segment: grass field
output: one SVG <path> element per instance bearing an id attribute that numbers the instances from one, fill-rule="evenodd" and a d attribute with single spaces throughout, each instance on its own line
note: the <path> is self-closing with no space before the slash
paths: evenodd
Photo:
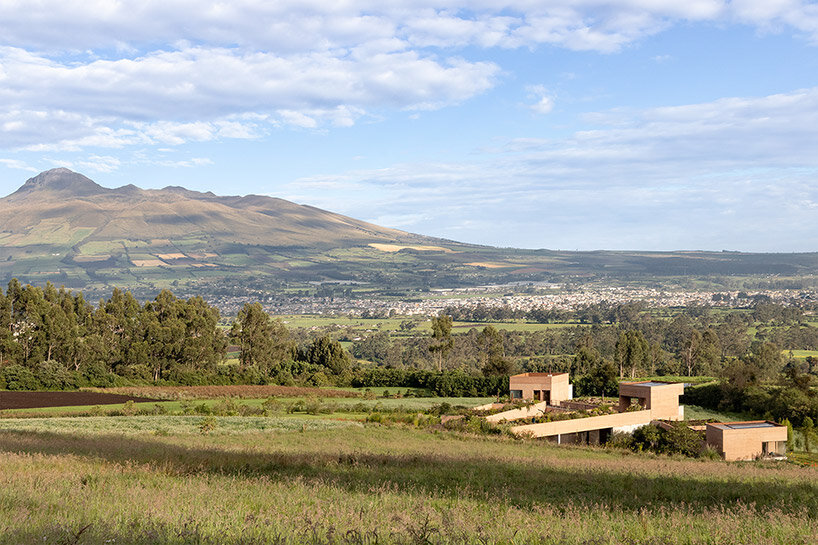
<path id="1" fill-rule="evenodd" d="M 27 431 L 0 431 L 0 544 L 248 544 L 527 543 L 660 545 L 665 544 L 814 544 L 818 538 L 818 469 L 789 465 L 735 464 L 673 459 L 600 450 L 552 446 L 545 443 L 376 425 L 255 430 L 247 429 L 204 435 L 180 428 L 175 418 L 160 416 L 142 430 L 112 433 L 93 419 L 75 419 L 45 428 L 35 421 Z"/>
<path id="2" fill-rule="evenodd" d="M 472 407 L 489 403 L 495 398 L 472 398 L 450 397 L 418 398 L 390 398 L 377 397 L 373 399 L 332 397 L 328 398 L 312 396 L 308 397 L 276 397 L 273 412 L 285 413 L 290 405 L 314 403 L 318 413 L 345 419 L 357 417 L 364 418 L 368 413 L 384 411 L 399 411 L 404 412 L 425 411 L 436 405 L 447 403 L 452 406 Z M 19 418 L 46 417 L 81 415 L 85 417 L 99 415 L 122 414 L 126 404 L 119 403 L 101 406 L 82 406 L 48 407 L 29 409 L 10 409 L 0 412 L 0 417 Z M 132 407 L 138 411 L 155 412 L 155 409 L 171 414 L 183 414 L 203 405 L 213 409 L 225 402 L 225 398 L 190 398 L 183 400 L 136 403 Z M 231 399 L 237 409 L 244 406 L 254 409 L 263 408 L 268 399 Z M 390 390 L 386 388 L 380 388 L 381 392 Z"/>
<path id="3" fill-rule="evenodd" d="M 409 332 L 400 331 L 400 324 L 408 319 L 404 318 L 358 318 L 346 316 L 292 315 L 280 315 L 279 317 L 288 328 L 297 328 L 348 327 L 362 334 L 375 331 L 388 331 L 392 333 L 411 335 L 427 335 L 431 333 L 431 320 L 425 319 L 416 321 L 416 327 Z M 544 324 L 519 321 L 503 322 L 477 322 L 453 321 L 453 333 L 463 333 L 472 328 L 480 330 L 489 325 L 502 330 L 531 332 L 576 327 L 591 327 L 587 324 L 573 323 L 554 323 Z"/>
<path id="4" fill-rule="evenodd" d="M 784 350 L 783 352 L 785 357 L 787 357 L 791 354 L 794 359 L 805 359 L 809 356 L 816 358 L 818 358 L 818 351 L 812 350 Z"/>

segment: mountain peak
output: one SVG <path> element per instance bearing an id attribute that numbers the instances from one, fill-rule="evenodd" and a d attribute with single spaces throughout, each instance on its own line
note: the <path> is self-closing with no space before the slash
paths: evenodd
<path id="1" fill-rule="evenodd" d="M 104 188 L 88 178 L 67 168 L 61 167 L 45 171 L 32 178 L 28 179 L 13 195 L 25 194 L 37 191 L 42 191 L 77 197 L 82 197 L 100 194 L 106 192 Z"/>

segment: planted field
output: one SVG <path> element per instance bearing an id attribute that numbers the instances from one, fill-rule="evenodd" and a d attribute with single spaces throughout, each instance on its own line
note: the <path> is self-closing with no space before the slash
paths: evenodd
<path id="1" fill-rule="evenodd" d="M 0 419 L 0 432 L 17 431 L 98 434 L 139 434 L 152 433 L 156 435 L 181 434 L 194 434 L 201 435 L 203 423 L 208 422 L 211 429 L 207 433 L 214 434 L 231 434 L 253 432 L 300 432 L 362 425 L 356 421 L 324 418 L 313 418 L 308 416 L 254 417 L 229 416 L 213 417 L 207 420 L 201 416 L 173 416 L 110 416 Z"/>
<path id="2" fill-rule="evenodd" d="M 818 538 L 818 470 L 790 465 L 733 464 L 672 459 L 548 445 L 539 442 L 466 436 L 408 428 L 351 425 L 334 429 L 265 430 L 203 435 L 174 429 L 167 417 L 155 417 L 153 424 L 167 429 L 108 434 L 90 419 L 52 431 L 0 431 L 0 482 L 0 543 L 146 544 L 389 543 L 473 543 L 700 544 L 814 544 Z"/>

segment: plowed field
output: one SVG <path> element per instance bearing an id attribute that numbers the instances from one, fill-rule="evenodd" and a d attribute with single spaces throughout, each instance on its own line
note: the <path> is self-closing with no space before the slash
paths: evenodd
<path id="1" fill-rule="evenodd" d="M 218 386 L 156 386 L 122 387 L 96 389 L 92 391 L 103 393 L 114 393 L 123 395 L 142 396 L 167 400 L 192 399 L 210 399 L 222 397 L 251 398 L 264 398 L 269 396 L 286 397 L 305 397 L 312 396 L 328 398 L 352 398 L 359 397 L 358 393 L 327 388 L 296 387 L 272 385 L 220 385 Z"/>
<path id="2" fill-rule="evenodd" d="M 159 401 L 155 399 L 125 395 L 84 391 L 69 392 L 49 391 L 0 391 L 0 409 L 20 409 L 69 406 L 89 406 L 98 405 L 121 404 L 131 400 L 135 402 L 144 402 Z"/>

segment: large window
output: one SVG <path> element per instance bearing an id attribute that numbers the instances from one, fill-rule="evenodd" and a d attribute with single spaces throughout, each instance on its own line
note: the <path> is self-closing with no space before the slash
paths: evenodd
<path id="1" fill-rule="evenodd" d="M 514 389 L 510 390 L 510 397 L 513 399 L 521 399 L 522 397 L 522 390 L 512 390 Z"/>

